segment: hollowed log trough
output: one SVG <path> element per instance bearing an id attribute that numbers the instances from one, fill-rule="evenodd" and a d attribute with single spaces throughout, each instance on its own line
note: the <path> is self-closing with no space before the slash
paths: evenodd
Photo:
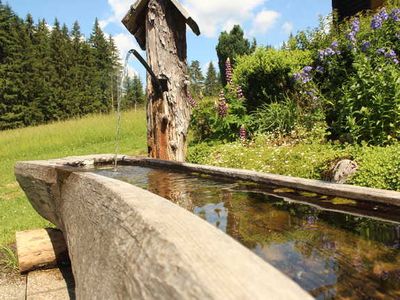
<path id="1" fill-rule="evenodd" d="M 127 183 L 91 173 L 87 166 L 92 167 L 97 164 L 112 164 L 113 155 L 95 155 L 86 157 L 75 157 L 46 161 L 18 162 L 14 169 L 17 179 L 33 206 L 39 214 L 62 230 L 67 244 L 76 285 L 77 299 L 312 299 L 309 295 L 290 279 L 224 233 L 191 213 L 163 198 Z M 232 178 L 275 184 L 346 196 L 365 197 L 367 193 L 372 199 L 393 202 L 400 205 L 400 193 L 388 192 L 383 200 L 384 193 L 371 189 L 348 187 L 308 180 L 236 170 L 120 156 L 120 163 L 148 166 L 153 166 L 219 175 Z"/>

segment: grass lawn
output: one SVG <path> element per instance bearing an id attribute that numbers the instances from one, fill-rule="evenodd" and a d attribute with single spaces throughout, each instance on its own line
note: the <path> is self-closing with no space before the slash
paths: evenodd
<path id="1" fill-rule="evenodd" d="M 115 153 L 116 118 L 114 114 L 107 115 L 95 115 L 76 120 L 72 120 L 41 126 L 0 132 L 0 248 L 14 243 L 16 231 L 38 228 L 49 226 L 49 222 L 40 217 L 33 209 L 15 180 L 13 169 L 16 161 L 60 158 L 65 156 L 108 153 Z M 146 153 L 146 118 L 143 109 L 136 112 L 132 111 L 123 113 L 120 146 L 120 153 L 138 155 Z"/>

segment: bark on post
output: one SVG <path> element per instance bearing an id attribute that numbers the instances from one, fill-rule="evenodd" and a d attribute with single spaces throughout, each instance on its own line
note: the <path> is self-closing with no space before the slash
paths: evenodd
<path id="1" fill-rule="evenodd" d="M 150 76 L 147 76 L 147 84 L 148 102 L 147 111 L 148 145 L 149 157 L 156 158 L 167 160 L 184 161 L 186 157 L 187 147 L 187 136 L 191 110 L 187 100 L 187 59 L 186 55 L 187 51 L 186 40 L 186 23 L 182 15 L 177 11 L 175 7 L 170 1 L 160 0 L 150 0 L 148 6 L 148 11 L 146 19 L 146 37 L 147 60 L 154 73 L 168 80 L 168 91 L 160 93 L 154 85 Z"/>

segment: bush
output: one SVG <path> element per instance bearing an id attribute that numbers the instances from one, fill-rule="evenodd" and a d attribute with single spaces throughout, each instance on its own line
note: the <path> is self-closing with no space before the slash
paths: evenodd
<path id="1" fill-rule="evenodd" d="M 194 142 L 213 141 L 228 141 L 226 142 L 237 140 L 240 136 L 241 128 L 249 128 L 248 124 L 250 123 L 250 117 L 247 113 L 245 105 L 245 99 L 237 97 L 236 91 L 238 86 L 232 85 L 228 85 L 221 93 L 220 98 L 206 98 L 198 103 L 198 104 L 193 111 L 190 128 L 193 135 Z M 247 137 L 247 129 L 245 134 Z"/>
<path id="2" fill-rule="evenodd" d="M 400 139 L 400 71 L 399 67 L 400 41 L 400 9 L 383 9 L 372 16 L 367 14 L 358 16 L 336 28 L 335 34 L 330 35 L 331 39 L 330 45 L 312 53 L 314 62 L 295 75 L 298 82 L 296 86 L 300 92 L 307 93 L 313 88 L 315 94 L 321 99 L 332 139 L 339 139 L 346 142 L 355 142 L 360 143 L 364 141 L 376 145 L 384 145 Z M 320 38 L 316 35 L 315 41 Z"/>
<path id="3" fill-rule="evenodd" d="M 247 169 L 270 173 L 306 178 L 313 179 L 323 179 L 324 173 L 333 161 L 343 158 L 350 158 L 356 161 L 359 167 L 355 175 L 350 179 L 349 183 L 361 186 L 394 190 L 400 191 L 400 161 L 397 156 L 400 151 L 400 143 L 395 143 L 390 146 L 383 147 L 362 145 L 342 145 L 330 143 L 321 144 L 316 141 L 312 143 L 306 143 L 288 144 L 277 147 L 274 140 L 269 140 L 259 136 L 254 142 L 247 146 L 238 142 L 227 144 L 207 145 L 203 144 L 190 149 L 191 156 L 189 157 L 191 162 L 227 167 Z"/>
<path id="4" fill-rule="evenodd" d="M 332 134 L 350 142 L 358 142 L 365 141 L 375 145 L 382 145 L 390 143 L 394 140 L 400 140 L 400 70 L 396 66 L 384 64 L 377 68 L 372 66 L 370 61 L 367 57 L 359 55 L 356 59 L 354 66 L 357 72 L 344 84 L 342 97 L 333 102 L 333 106 L 328 111 L 332 116 L 331 130 Z"/>
<path id="5" fill-rule="evenodd" d="M 258 48 L 254 54 L 242 56 L 237 59 L 234 75 L 234 82 L 242 87 L 244 94 L 247 100 L 246 104 L 250 112 L 266 103 L 278 102 L 285 98 L 294 88 L 293 74 L 303 66 L 311 63 L 311 57 L 310 52 L 306 51 L 296 50 L 291 51 L 287 50 L 280 50 Z"/>

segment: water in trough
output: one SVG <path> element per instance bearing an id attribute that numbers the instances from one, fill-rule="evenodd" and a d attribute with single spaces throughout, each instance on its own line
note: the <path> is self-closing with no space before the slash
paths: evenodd
<path id="1" fill-rule="evenodd" d="M 372 204 L 293 190 L 285 188 L 261 186 L 253 183 L 239 182 L 196 174 L 188 174 L 159 169 L 146 168 L 135 166 L 119 166 L 117 172 L 109 168 L 98 169 L 96 173 L 128 182 L 157 194 L 187 209 L 228 234 L 291 278 L 317 299 L 400 299 L 400 208 Z"/>

